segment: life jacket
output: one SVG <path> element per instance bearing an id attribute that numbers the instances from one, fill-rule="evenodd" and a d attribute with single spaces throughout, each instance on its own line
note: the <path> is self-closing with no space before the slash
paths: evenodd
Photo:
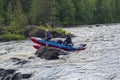
<path id="1" fill-rule="evenodd" d="M 51 38 L 50 32 L 47 32 L 46 34 L 46 38 Z"/>
<path id="2" fill-rule="evenodd" d="M 65 42 L 69 44 L 70 43 L 72 42 L 71 37 L 70 35 L 67 35 Z"/>

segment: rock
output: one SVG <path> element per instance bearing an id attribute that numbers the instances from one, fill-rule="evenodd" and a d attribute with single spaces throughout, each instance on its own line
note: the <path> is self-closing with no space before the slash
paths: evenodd
<path id="1" fill-rule="evenodd" d="M 16 63 L 13 65 L 20 65 L 18 64 L 23 65 L 27 63 L 31 61 L 26 60 L 23 60 L 18 58 L 10 58 L 10 60 L 11 60 Z"/>
<path id="2" fill-rule="evenodd" d="M 44 38 L 45 36 L 45 30 L 44 29 L 40 29 L 38 26 L 34 25 L 30 25 L 26 26 L 26 27 L 23 33 L 25 36 L 26 37 L 37 37 Z M 52 36 L 52 38 L 56 38 L 60 37 L 61 38 L 65 38 L 67 36 L 64 34 L 60 33 L 56 31 L 52 31 L 52 29 L 50 32 Z M 72 34 L 72 37 L 74 37 L 76 36 Z"/>
<path id="3" fill-rule="evenodd" d="M 1 69 L 0 71 L 0 75 L 1 79 L 0 80 L 11 80 L 12 73 L 13 74 L 14 74 L 16 70 L 12 69 L 8 69 L 4 70 L 6 69 Z"/>
<path id="4" fill-rule="evenodd" d="M 60 49 L 51 47 L 41 47 L 36 51 L 35 55 L 37 55 L 37 56 L 48 60 L 57 59 L 59 58 L 59 55 L 64 55 L 68 54 L 68 53 Z"/>
<path id="5" fill-rule="evenodd" d="M 4 70 L 6 69 L 0 68 L 0 72 Z"/>
<path id="6" fill-rule="evenodd" d="M 31 74 L 22 74 L 22 78 L 25 79 L 29 78 L 33 75 Z"/>
<path id="7" fill-rule="evenodd" d="M 45 52 L 47 53 L 44 53 L 42 57 L 48 60 L 52 60 L 60 58 L 58 56 L 60 55 L 57 53 L 47 51 L 50 53 Z"/>
<path id="8" fill-rule="evenodd" d="M 4 71 L 6 70 L 1 68 L 0 71 L 0 77 L 4 75 Z"/>
<path id="9" fill-rule="evenodd" d="M 87 27 L 89 28 L 93 28 L 93 26 L 91 25 L 89 26 Z"/>
<path id="10" fill-rule="evenodd" d="M 7 69 L 6 72 L 8 74 L 12 74 L 17 70 L 11 69 Z"/>
<path id="11" fill-rule="evenodd" d="M 46 53 L 47 49 L 47 47 L 41 47 L 36 51 L 35 55 L 38 57 L 42 57 L 43 54 Z"/>
<path id="12" fill-rule="evenodd" d="M 96 27 L 99 27 L 100 25 L 101 24 L 96 24 Z"/>
<path id="13" fill-rule="evenodd" d="M 26 25 L 24 32 L 22 33 L 26 36 L 24 37 L 29 37 L 29 32 L 35 27 L 37 26 L 33 25 L 28 25 L 27 27 Z"/>
<path id="14" fill-rule="evenodd" d="M 43 29 L 39 29 L 38 26 L 34 25 L 30 25 L 26 26 L 26 27 L 23 33 L 25 36 L 26 37 L 37 37 L 44 38 L 45 34 L 44 36 L 45 31 Z"/>
<path id="15" fill-rule="evenodd" d="M 27 79 L 31 77 L 33 75 L 31 74 L 22 74 L 19 72 L 20 73 L 15 73 L 16 70 L 12 69 L 2 69 L 1 67 L 0 72 L 0 80 L 18 80 Z"/>
<path id="16" fill-rule="evenodd" d="M 53 38 L 62 37 L 63 34 L 60 33 L 56 31 L 50 31 L 50 33 L 51 33 Z"/>
<path id="17" fill-rule="evenodd" d="M 22 78 L 22 74 L 18 73 L 15 73 L 14 75 L 13 73 L 12 80 L 21 80 Z"/>
<path id="18" fill-rule="evenodd" d="M 30 57 L 27 58 L 29 59 L 35 59 L 35 57 L 34 56 L 30 56 Z"/>
<path id="19" fill-rule="evenodd" d="M 10 58 L 10 60 L 13 60 L 11 61 L 16 62 L 21 60 L 23 59 L 15 58 Z"/>
<path id="20" fill-rule="evenodd" d="M 0 76 L 4 77 L 10 74 L 12 74 L 17 70 L 11 69 L 6 69 L 8 70 L 3 69 L 5 70 L 0 71 Z"/>
<path id="21" fill-rule="evenodd" d="M 19 62 L 15 63 L 15 65 L 20 65 L 18 64 L 23 65 L 27 63 L 31 61 L 24 60 L 20 60 L 22 61 L 17 61 Z"/>

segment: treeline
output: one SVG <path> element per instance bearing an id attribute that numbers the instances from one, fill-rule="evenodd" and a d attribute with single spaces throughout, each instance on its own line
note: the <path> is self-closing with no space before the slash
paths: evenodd
<path id="1" fill-rule="evenodd" d="M 120 21 L 120 0 L 0 0 L 0 25 L 17 26 L 24 26 L 30 24 L 41 25 L 52 25 L 52 24 L 56 25 L 60 25 L 64 26 L 82 24 L 91 24 L 108 23 L 119 23 Z"/>

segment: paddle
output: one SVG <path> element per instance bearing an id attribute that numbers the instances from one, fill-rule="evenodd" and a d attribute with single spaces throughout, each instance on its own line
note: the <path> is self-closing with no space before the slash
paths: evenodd
<path id="1" fill-rule="evenodd" d="M 46 39 L 46 47 L 48 47 L 48 43 Z"/>

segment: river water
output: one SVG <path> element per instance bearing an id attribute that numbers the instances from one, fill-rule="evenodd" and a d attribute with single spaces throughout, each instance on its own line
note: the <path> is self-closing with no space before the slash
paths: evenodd
<path id="1" fill-rule="evenodd" d="M 120 24 L 116 24 L 118 25 L 101 25 L 98 27 L 97 27 L 94 25 L 90 25 L 83 27 L 68 28 L 64 28 L 65 30 L 74 34 L 78 36 L 74 38 L 73 39 L 74 44 L 84 43 L 87 44 L 87 48 L 85 50 L 81 51 L 70 52 L 70 54 L 68 55 L 62 56 L 61 59 L 57 60 L 46 60 L 35 57 L 34 52 L 35 54 L 36 49 L 35 49 L 31 46 L 35 43 L 32 43 L 29 39 L 20 41 L 15 41 L 0 43 L 0 68 L 12 69 L 16 69 L 18 72 L 25 73 L 31 73 L 33 74 L 31 78 L 28 80 L 120 80 Z M 23 65 L 20 64 L 16 65 L 15 64 L 10 58 L 17 58 L 29 61 L 29 62 Z M 34 57 L 31 59 L 29 59 L 29 57 Z"/>

